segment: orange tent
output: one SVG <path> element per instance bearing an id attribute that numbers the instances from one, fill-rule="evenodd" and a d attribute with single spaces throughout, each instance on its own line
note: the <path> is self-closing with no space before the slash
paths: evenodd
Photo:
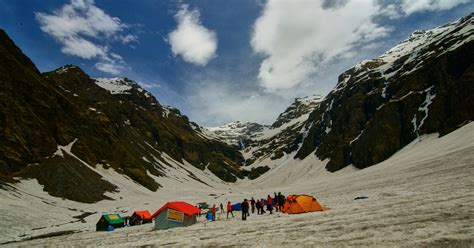
<path id="1" fill-rule="evenodd" d="M 289 214 L 294 214 L 310 212 L 319 211 L 324 211 L 330 209 L 328 208 L 322 207 L 318 201 L 312 196 L 306 195 L 289 195 L 286 199 L 283 209 L 283 212 Z"/>

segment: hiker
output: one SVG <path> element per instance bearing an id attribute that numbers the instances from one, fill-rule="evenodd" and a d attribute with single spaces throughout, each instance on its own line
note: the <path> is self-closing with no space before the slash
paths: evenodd
<path id="1" fill-rule="evenodd" d="M 222 203 L 221 201 L 220 206 L 221 213 L 224 213 L 224 208 Z"/>
<path id="2" fill-rule="evenodd" d="M 243 199 L 245 200 L 241 203 L 242 211 L 242 220 L 246 220 L 246 218 L 248 214 L 249 208 L 248 201 L 247 199 Z"/>
<path id="3" fill-rule="evenodd" d="M 260 212 L 260 200 L 257 199 L 256 204 L 255 202 L 255 206 L 257 210 L 257 213 L 259 216 Z"/>
<path id="4" fill-rule="evenodd" d="M 275 207 L 277 213 L 279 211 L 278 204 L 278 197 L 275 191 L 274 193 L 274 197 L 272 198 L 273 202 L 272 206 Z"/>
<path id="5" fill-rule="evenodd" d="M 212 212 L 212 220 L 215 221 L 216 217 L 216 207 L 214 203 L 211 210 Z"/>
<path id="6" fill-rule="evenodd" d="M 260 206 L 261 214 L 264 214 L 265 212 L 264 207 L 265 203 L 263 197 L 260 201 Z"/>
<path id="7" fill-rule="evenodd" d="M 285 196 L 280 193 L 282 192 L 279 192 L 277 198 L 278 207 L 280 212 L 282 212 L 284 207 L 285 197 Z"/>
<path id="8" fill-rule="evenodd" d="M 271 214 L 272 214 L 273 206 L 273 201 L 271 196 L 269 194 L 267 197 L 267 209 L 270 213 Z"/>
<path id="9" fill-rule="evenodd" d="M 234 217 L 232 209 L 232 205 L 231 205 L 230 201 L 228 201 L 227 206 L 227 220 L 229 217 L 229 212 L 232 216 L 232 218 Z"/>
<path id="10" fill-rule="evenodd" d="M 247 205 L 247 216 L 250 216 L 250 203 L 247 199 L 246 203 Z"/>
<path id="11" fill-rule="evenodd" d="M 253 215 L 255 210 L 255 205 L 256 203 L 254 197 L 252 197 L 250 202 L 252 213 Z"/>

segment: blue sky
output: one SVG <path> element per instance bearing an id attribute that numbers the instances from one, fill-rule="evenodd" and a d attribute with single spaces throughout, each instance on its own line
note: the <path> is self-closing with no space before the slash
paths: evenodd
<path id="1" fill-rule="evenodd" d="M 361 60 L 376 57 L 409 36 L 415 30 L 432 28 L 458 19 L 474 10 L 473 0 L 397 0 L 393 1 L 371 0 L 281 0 L 275 1 L 225 0 L 173 1 L 143 0 L 69 0 L 65 1 L 51 0 L 0 0 L 0 28 L 4 29 L 41 71 L 50 71 L 66 64 L 76 64 L 93 77 L 127 77 L 136 81 L 156 96 L 160 103 L 176 107 L 193 120 L 204 126 L 214 126 L 237 120 L 270 124 L 296 97 L 317 94 L 326 95 L 335 85 L 339 74 Z"/>

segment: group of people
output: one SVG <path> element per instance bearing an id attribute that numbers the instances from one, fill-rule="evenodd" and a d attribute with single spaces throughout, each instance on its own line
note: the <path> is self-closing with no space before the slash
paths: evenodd
<path id="1" fill-rule="evenodd" d="M 282 212 L 286 198 L 280 193 L 275 193 L 273 198 L 269 195 L 267 195 L 266 199 L 263 198 L 255 200 L 253 196 L 250 200 L 244 199 L 241 205 L 242 216 L 242 220 L 246 220 L 247 217 L 250 216 L 250 210 L 254 214 L 256 208 L 258 216 L 259 215 L 265 214 L 267 210 L 271 215 L 274 207 L 277 212 Z M 234 210 L 230 201 L 228 201 L 226 206 L 227 218 L 228 220 L 229 216 L 234 217 L 233 210 Z M 212 219 L 215 220 L 217 209 L 214 203 L 211 209 Z M 220 209 L 223 214 L 224 211 L 224 207 L 222 203 L 220 205 Z M 266 211 L 264 210 L 266 206 Z"/>

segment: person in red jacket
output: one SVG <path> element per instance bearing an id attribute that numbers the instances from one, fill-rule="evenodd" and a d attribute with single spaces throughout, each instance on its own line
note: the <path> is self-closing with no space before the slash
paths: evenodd
<path id="1" fill-rule="evenodd" d="M 230 201 L 228 201 L 227 206 L 227 220 L 229 217 L 229 212 L 232 216 L 232 218 L 234 217 L 232 209 L 232 205 L 231 205 Z"/>
<path id="2" fill-rule="evenodd" d="M 216 207 L 214 203 L 211 210 L 212 212 L 212 218 L 214 222 L 216 218 Z"/>
<path id="3" fill-rule="evenodd" d="M 267 209 L 270 213 L 271 215 L 272 213 L 273 207 L 272 203 L 273 205 L 273 200 L 271 196 L 269 194 L 267 197 Z"/>

